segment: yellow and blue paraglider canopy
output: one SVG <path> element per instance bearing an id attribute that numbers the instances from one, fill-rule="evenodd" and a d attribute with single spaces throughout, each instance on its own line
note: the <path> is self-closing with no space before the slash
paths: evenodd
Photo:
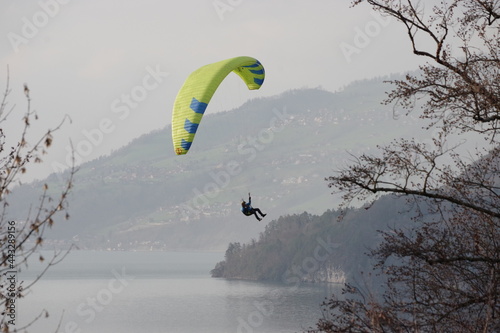
<path id="1" fill-rule="evenodd" d="M 199 125 L 206 109 L 213 95 L 221 83 L 229 73 L 234 72 L 242 79 L 247 86 L 249 90 L 255 90 L 260 88 L 264 81 L 265 73 L 263 66 L 259 61 L 251 57 L 245 56 L 240 56 L 203 66 L 190 74 L 179 91 L 175 100 L 172 115 L 172 137 L 175 153 L 178 155 L 186 154 L 190 148 Z"/>

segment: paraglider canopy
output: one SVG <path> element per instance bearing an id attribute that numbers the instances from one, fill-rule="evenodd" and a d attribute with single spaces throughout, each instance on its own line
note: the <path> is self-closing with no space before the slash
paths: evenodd
<path id="1" fill-rule="evenodd" d="M 264 68 L 260 62 L 254 58 L 246 56 L 240 56 L 203 66 L 190 74 L 179 91 L 175 100 L 172 115 L 172 137 L 175 153 L 178 155 L 186 154 L 191 146 L 195 135 L 204 113 L 212 97 L 220 84 L 229 73 L 234 72 L 242 79 L 247 86 L 249 90 L 255 90 L 260 88 L 264 81 L 265 73 Z"/>

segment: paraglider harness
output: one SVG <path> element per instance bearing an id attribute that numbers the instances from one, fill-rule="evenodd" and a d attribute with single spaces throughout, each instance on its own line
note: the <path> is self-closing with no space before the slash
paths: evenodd
<path id="1" fill-rule="evenodd" d="M 244 215 L 249 216 L 253 215 L 253 209 L 251 205 L 251 198 L 249 195 L 249 199 L 247 204 L 242 198 L 242 205 L 241 210 Z"/>

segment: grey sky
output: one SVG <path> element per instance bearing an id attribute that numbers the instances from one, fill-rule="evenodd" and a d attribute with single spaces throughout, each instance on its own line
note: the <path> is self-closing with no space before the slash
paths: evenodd
<path id="1" fill-rule="evenodd" d="M 247 91 L 237 77 L 231 74 L 222 85 L 206 111 L 211 113 L 236 107 L 250 98 L 274 95 L 290 89 L 319 86 L 330 91 L 335 91 L 355 80 L 415 69 L 420 59 L 412 55 L 404 32 L 396 22 L 374 15 L 367 6 L 350 8 L 350 1 L 330 0 L 208 0 L 168 1 L 143 0 L 99 1 L 42 0 L 29 2 L 11 1 L 0 3 L 0 89 L 4 89 L 6 66 L 10 68 L 12 94 L 9 102 L 16 105 L 16 114 L 10 121 L 17 120 L 25 109 L 22 88 L 24 82 L 31 88 L 32 105 L 41 117 L 36 126 L 42 129 L 56 125 L 67 114 L 71 119 L 55 137 L 54 145 L 44 165 L 34 170 L 31 176 L 42 177 L 54 171 L 54 165 L 65 166 L 70 137 L 80 160 L 87 161 L 125 145 L 133 139 L 152 130 L 162 128 L 170 122 L 172 103 L 186 76 L 202 65 L 240 55 L 252 56 L 261 61 L 266 71 L 266 80 L 260 91 Z M 165 149 L 172 149 L 172 142 L 165 142 Z"/>

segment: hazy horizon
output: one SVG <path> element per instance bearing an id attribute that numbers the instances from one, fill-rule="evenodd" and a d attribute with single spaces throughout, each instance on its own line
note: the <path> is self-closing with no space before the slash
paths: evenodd
<path id="1" fill-rule="evenodd" d="M 231 75 L 223 83 L 209 106 L 208 112 L 212 113 L 237 107 L 249 99 L 275 95 L 291 89 L 320 87 L 333 92 L 353 81 L 416 69 L 420 60 L 412 54 L 403 29 L 394 21 L 374 13 L 366 5 L 350 8 L 350 3 L 319 0 L 313 2 L 297 1 L 259 1 L 199 0 L 187 2 L 165 2 L 149 0 L 141 2 L 125 1 L 117 5 L 107 1 L 88 1 L 83 3 L 66 0 L 42 0 L 28 3 L 0 3 L 0 29 L 3 41 L 0 45 L 0 89 L 4 89 L 9 67 L 11 93 L 7 102 L 15 108 L 8 127 L 15 131 L 27 106 L 23 90 L 24 82 L 29 85 L 32 106 L 40 117 L 32 131 L 41 134 L 67 117 L 62 129 L 54 135 L 54 144 L 43 164 L 31 167 L 27 175 L 32 178 L 42 178 L 55 171 L 54 165 L 66 165 L 70 143 L 86 162 L 120 148 L 141 135 L 170 124 L 172 102 L 186 77 L 194 70 L 205 64 L 240 55 L 252 56 L 261 61 L 266 71 L 266 79 L 260 91 L 248 91 L 235 75 Z M 171 149 L 171 143 L 165 142 L 165 149 Z M 401 46 L 393 49 L 395 42 Z"/>

